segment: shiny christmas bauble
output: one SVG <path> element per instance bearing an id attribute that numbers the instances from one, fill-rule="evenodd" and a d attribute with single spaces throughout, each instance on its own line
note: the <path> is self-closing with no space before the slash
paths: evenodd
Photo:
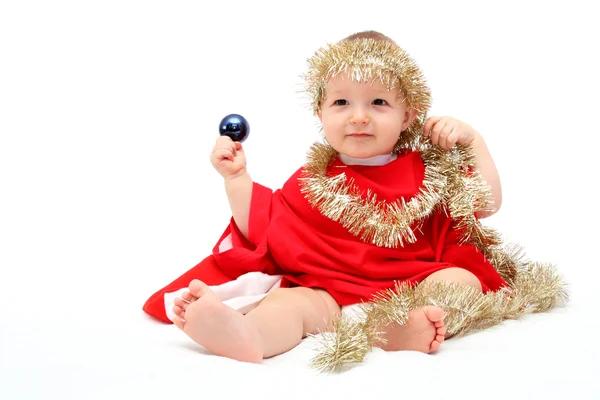
<path id="1" fill-rule="evenodd" d="M 237 141 L 242 142 L 249 136 L 250 128 L 248 122 L 244 117 L 238 114 L 231 114 L 224 117 L 221 122 L 219 128 L 220 135 L 225 135 L 230 137 L 233 141 Z"/>

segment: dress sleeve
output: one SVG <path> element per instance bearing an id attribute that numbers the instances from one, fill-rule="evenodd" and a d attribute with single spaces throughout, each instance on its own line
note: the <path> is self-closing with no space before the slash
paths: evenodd
<path id="1" fill-rule="evenodd" d="M 439 261 L 448 263 L 471 272 L 480 280 L 482 287 L 484 293 L 490 290 L 497 290 L 507 285 L 490 262 L 485 257 L 481 251 L 472 244 L 468 243 L 463 243 L 462 239 L 463 233 L 456 226 L 456 222 L 447 217 L 444 221 L 439 224 L 441 228 L 438 235 L 438 247 Z"/>
<path id="2" fill-rule="evenodd" d="M 265 239 L 269 225 L 273 192 L 269 189 L 257 183 L 253 183 L 252 195 L 250 207 L 248 226 L 248 239 L 242 234 L 233 217 L 229 220 L 231 221 L 221 236 L 212 252 L 219 253 L 235 248 L 241 247 L 253 250 Z"/>
<path id="3" fill-rule="evenodd" d="M 257 245 L 265 240 L 268 229 L 271 219 L 271 215 L 273 199 L 273 191 L 259 184 L 254 183 L 251 202 L 249 220 L 248 234 L 250 243 Z"/>
<path id="4" fill-rule="evenodd" d="M 273 191 L 257 183 L 253 183 L 251 203 L 248 223 L 249 227 L 248 238 L 244 237 L 232 217 L 230 222 L 213 249 L 213 254 L 218 264 L 231 276 L 238 276 L 244 273 L 257 271 L 274 274 L 276 267 L 268 250 L 267 239 L 274 197 Z"/>

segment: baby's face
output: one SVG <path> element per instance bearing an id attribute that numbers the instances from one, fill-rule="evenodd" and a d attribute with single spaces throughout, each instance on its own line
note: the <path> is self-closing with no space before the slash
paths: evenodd
<path id="1" fill-rule="evenodd" d="M 398 100 L 398 89 L 390 91 L 378 80 L 373 83 L 367 83 L 352 81 L 348 74 L 341 74 L 327 81 L 327 96 L 323 101 L 318 115 L 321 120 L 326 138 L 330 145 L 341 154 L 356 158 L 367 158 L 379 155 L 391 153 L 402 131 L 406 129 L 412 120 L 410 110 L 405 102 Z"/>

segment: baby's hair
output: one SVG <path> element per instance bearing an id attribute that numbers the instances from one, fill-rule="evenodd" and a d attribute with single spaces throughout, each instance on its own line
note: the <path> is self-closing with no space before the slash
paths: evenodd
<path id="1" fill-rule="evenodd" d="M 372 30 L 365 31 L 359 32 L 352 34 L 341 40 L 341 42 L 345 42 L 360 39 L 372 39 L 378 41 L 382 41 L 391 43 L 398 47 L 397 43 L 387 36 L 379 32 Z"/>
<path id="2" fill-rule="evenodd" d="M 357 82 L 372 82 L 378 78 L 389 90 L 398 89 L 398 100 L 407 101 L 411 109 L 417 110 L 419 114 L 417 119 L 422 122 L 430 105 L 430 91 L 420 69 L 410 57 L 397 43 L 387 36 L 377 31 L 369 30 L 355 33 L 316 51 L 314 56 L 308 59 L 308 70 L 304 77 L 306 84 L 306 91 L 312 96 L 311 107 L 315 115 L 319 113 L 322 101 L 327 97 L 327 83 L 331 77 L 335 76 L 345 71 Z"/>

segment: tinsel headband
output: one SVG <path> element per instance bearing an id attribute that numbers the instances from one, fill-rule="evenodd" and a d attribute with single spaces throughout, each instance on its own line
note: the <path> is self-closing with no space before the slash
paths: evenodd
<path id="1" fill-rule="evenodd" d="M 362 39 L 345 40 L 318 50 L 312 58 L 308 59 L 308 71 L 304 76 L 306 84 L 306 90 L 312 98 L 312 109 L 315 114 L 319 111 L 322 102 L 326 97 L 326 85 L 328 80 L 344 72 L 348 73 L 353 80 L 360 82 L 373 82 L 378 79 L 390 90 L 399 89 L 399 95 L 403 97 L 411 108 L 418 111 L 416 120 L 417 124 L 422 125 L 431 102 L 431 95 L 430 90 L 419 67 L 408 54 L 394 43 L 389 41 L 366 38 Z"/>

